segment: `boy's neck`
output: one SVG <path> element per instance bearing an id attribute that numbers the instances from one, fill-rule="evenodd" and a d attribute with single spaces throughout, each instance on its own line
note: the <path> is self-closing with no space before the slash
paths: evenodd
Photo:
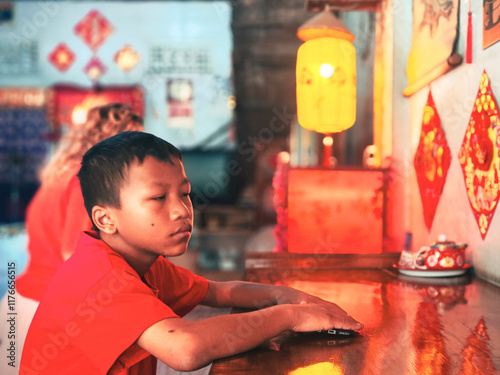
<path id="1" fill-rule="evenodd" d="M 129 248 L 120 243 L 120 240 L 117 240 L 114 236 L 110 236 L 104 233 L 101 233 L 101 240 L 107 244 L 111 249 L 121 255 L 127 262 L 138 274 L 142 278 L 149 270 L 153 264 L 157 259 L 159 255 L 155 254 L 148 255 Z"/>

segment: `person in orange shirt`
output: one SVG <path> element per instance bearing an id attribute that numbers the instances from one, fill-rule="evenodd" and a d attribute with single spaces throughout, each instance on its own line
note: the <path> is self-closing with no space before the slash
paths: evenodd
<path id="1" fill-rule="evenodd" d="M 21 374 L 97 374 L 155 375 L 157 358 L 177 371 L 189 371 L 203 367 L 216 359 L 249 350 L 284 331 L 306 332 L 338 328 L 360 330 L 364 326 L 335 304 L 286 286 L 272 286 L 241 281 L 217 282 L 207 280 L 171 263 L 167 258 L 185 254 L 193 227 L 193 208 L 190 198 L 190 184 L 183 167 L 182 155 L 173 145 L 151 134 L 140 132 L 124 132 L 96 144 L 84 155 L 78 175 L 87 212 L 93 223 L 93 230 L 82 233 L 73 256 L 64 263 L 50 283 L 30 326 L 21 360 Z M 222 315 L 194 322 L 181 318 L 199 304 L 215 307 L 230 307 L 258 309 L 247 313 Z M 252 327 L 242 331 L 243 324 Z"/>
<path id="2" fill-rule="evenodd" d="M 28 268 L 16 279 L 16 304 L 17 316 L 15 338 L 18 367 L 24 343 L 25 336 L 34 313 L 50 281 L 63 263 L 71 256 L 82 231 L 91 230 L 92 224 L 85 210 L 80 185 L 76 176 L 79 169 L 82 157 L 89 148 L 100 141 L 124 131 L 130 130 L 143 131 L 143 120 L 125 105 L 114 103 L 90 109 L 86 122 L 81 126 L 74 126 L 63 139 L 60 147 L 41 172 L 41 185 L 28 206 L 26 214 L 26 230 L 28 242 L 27 248 L 29 256 Z M 0 339 L 5 343 L 9 342 L 7 338 L 6 325 L 1 324 Z M 5 317 L 8 308 L 5 296 L 0 305 Z"/>

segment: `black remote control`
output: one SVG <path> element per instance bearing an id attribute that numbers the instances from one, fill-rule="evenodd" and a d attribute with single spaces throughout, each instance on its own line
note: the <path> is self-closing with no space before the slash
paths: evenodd
<path id="1" fill-rule="evenodd" d="M 333 328 L 334 329 L 326 330 L 322 330 L 317 332 L 327 333 L 331 335 L 336 335 L 340 336 L 349 337 L 353 335 L 355 331 L 354 330 L 350 330 Z"/>

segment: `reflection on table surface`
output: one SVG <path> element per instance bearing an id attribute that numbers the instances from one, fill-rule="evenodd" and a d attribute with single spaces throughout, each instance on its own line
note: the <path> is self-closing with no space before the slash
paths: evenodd
<path id="1" fill-rule="evenodd" d="M 318 333 L 285 333 L 248 352 L 214 362 L 210 374 L 290 374 L 348 374 L 497 374 L 500 370 L 500 288 L 469 275 L 453 278 L 424 278 L 404 277 L 392 269 L 334 270 L 268 270 L 252 272 L 249 280 L 278 285 L 288 285 L 334 302 L 364 324 L 365 328 L 355 336 L 347 338 Z"/>

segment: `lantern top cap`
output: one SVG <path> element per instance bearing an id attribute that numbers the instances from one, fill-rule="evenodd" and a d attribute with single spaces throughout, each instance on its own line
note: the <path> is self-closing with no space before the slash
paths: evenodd
<path id="1" fill-rule="evenodd" d="M 338 19 L 330 10 L 328 5 L 325 10 L 307 21 L 298 28 L 297 35 L 301 40 L 306 41 L 321 37 L 332 37 L 346 40 L 352 43 L 355 38 L 354 36 L 341 20 Z"/>

